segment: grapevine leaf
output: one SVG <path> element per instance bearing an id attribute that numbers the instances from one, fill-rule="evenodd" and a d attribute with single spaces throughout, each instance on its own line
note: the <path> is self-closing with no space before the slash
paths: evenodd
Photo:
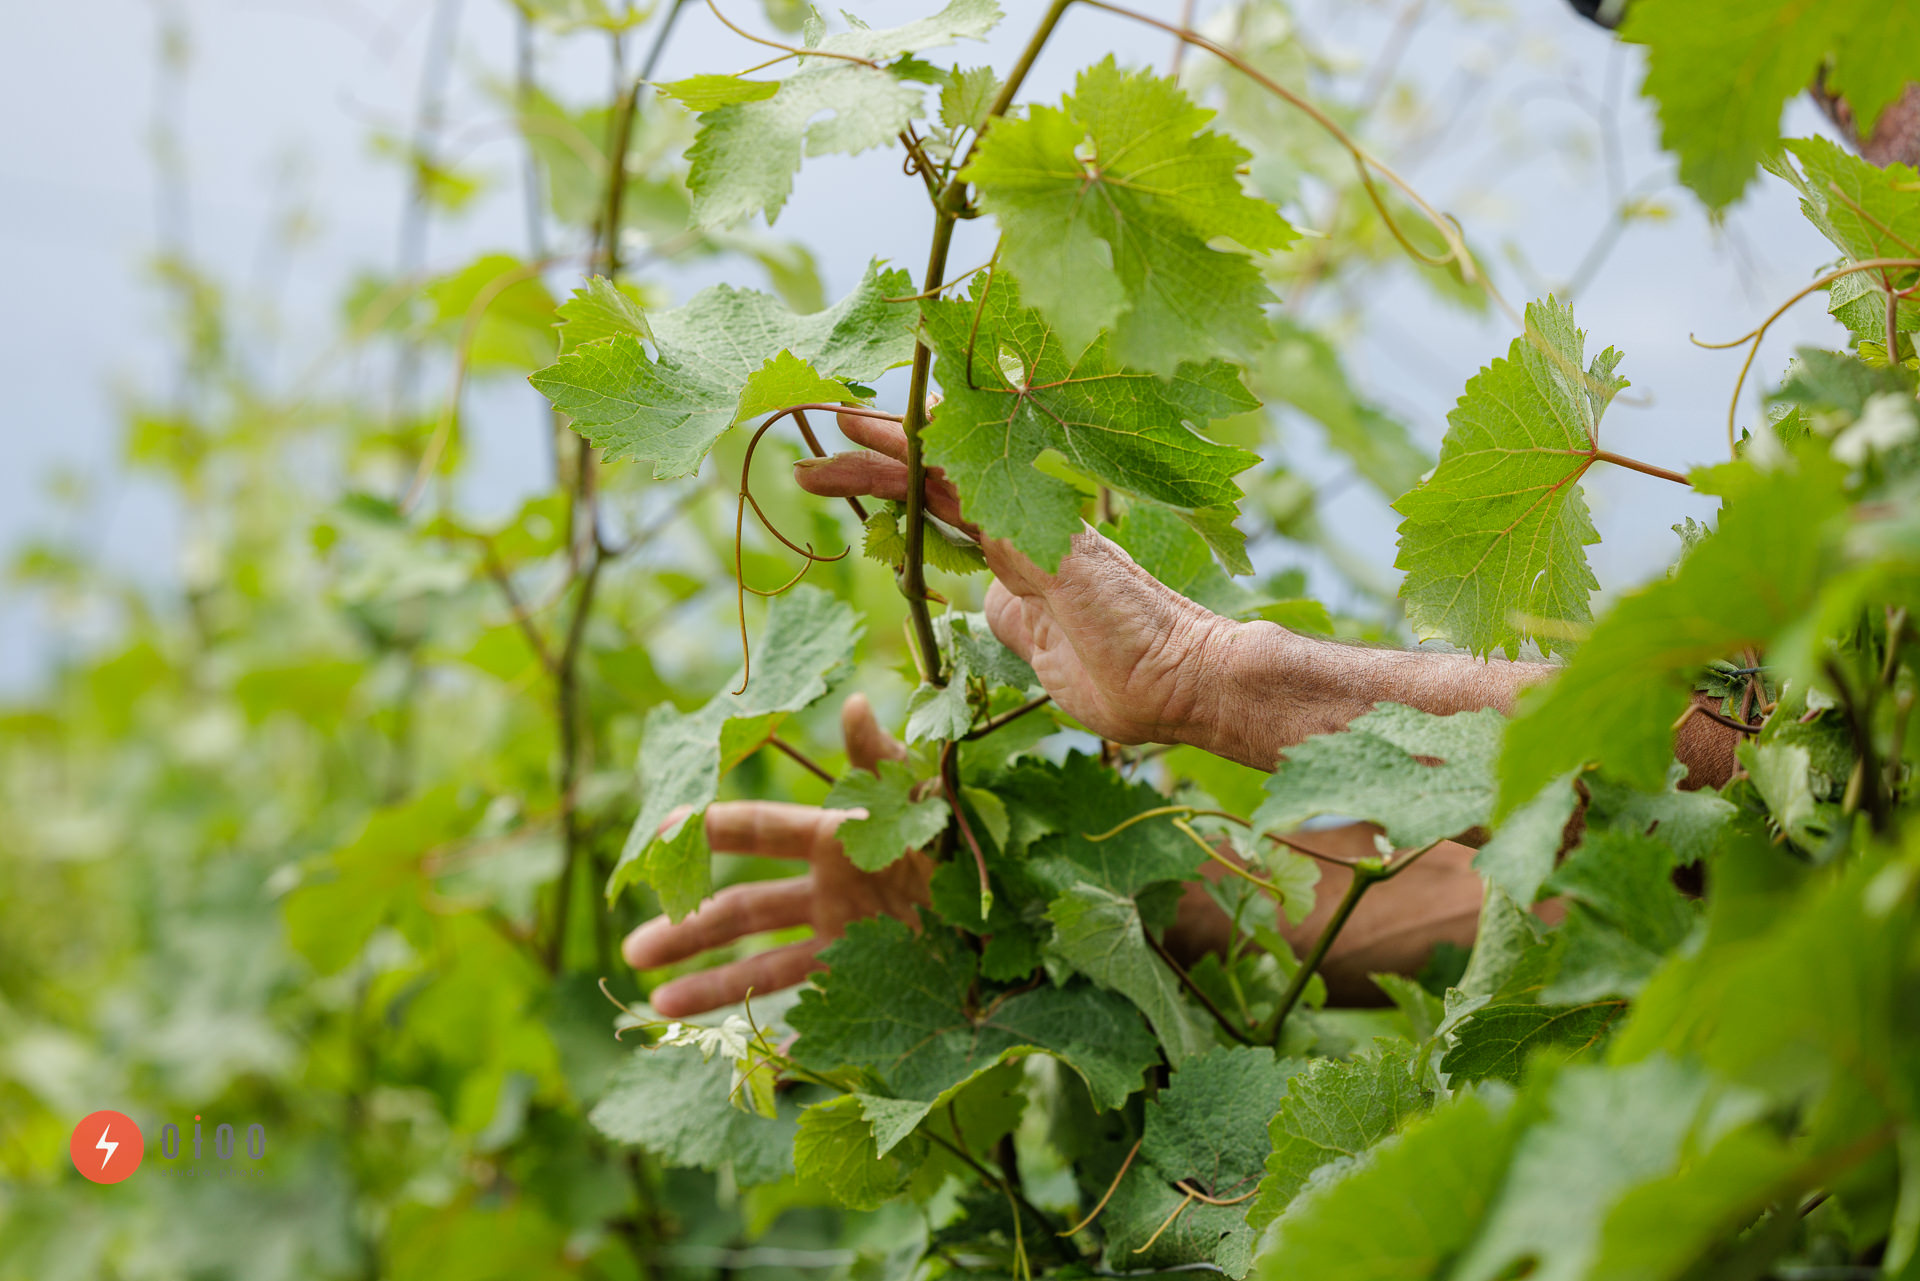
<path id="1" fill-rule="evenodd" d="M 793 1052 L 804 1067 L 829 1071 L 851 1066 L 873 1070 L 896 1098 L 930 1100 L 1000 1059 L 1038 1052 L 1053 1055 L 1082 1076 L 1098 1105 L 1116 1107 L 1141 1086 L 1145 1070 L 1158 1058 L 1153 1038 L 1127 1003 L 1090 987 L 1044 987 L 975 1008 L 968 1004 L 979 961 L 946 930 L 915 934 L 891 916 L 855 922 L 822 956 L 830 968 L 801 996 L 788 1021 L 801 1034 Z"/>
<path id="2" fill-rule="evenodd" d="M 1596 627 L 1576 658 L 1544 687 L 1527 693 L 1502 747 L 1499 769 L 1501 792 L 1495 820 L 1562 773 L 1599 760 L 1619 781 L 1650 789 L 1662 786 L 1672 754 L 1672 723 L 1687 705 L 1694 667 L 1745 645 L 1762 646 L 1801 615 L 1830 573 L 1837 522 L 1844 505 L 1839 470 L 1826 458 L 1809 455 L 1775 470 L 1742 463 L 1716 469 L 1711 481 L 1729 493 L 1716 533 L 1699 545 L 1671 576 L 1621 600 Z"/>
<path id="3" fill-rule="evenodd" d="M 747 100 L 728 96 L 746 92 L 698 86 L 694 95 L 710 94 L 718 104 L 702 113 L 698 137 L 686 155 L 691 166 L 687 181 L 696 222 L 703 227 L 723 227 L 763 211 L 769 224 L 777 218 L 789 195 L 803 155 L 850 154 L 891 144 L 923 104 L 922 90 L 883 69 L 850 59 L 879 62 L 964 39 L 982 39 L 1002 15 L 993 0 L 953 0 L 937 14 L 892 29 L 857 28 L 822 38 L 813 47 L 846 57 L 802 59 L 801 69 L 778 84 L 776 93 Z"/>
<path id="4" fill-rule="evenodd" d="M 1780 1187 L 1793 1186 L 1797 1163 L 1786 1145 L 1764 1125 L 1751 1125 L 1731 1131 L 1702 1154 L 1683 1160 L 1672 1173 L 1641 1181 L 1626 1190 L 1606 1213 L 1586 1277 L 1599 1281 L 1642 1281 L 1647 1277 L 1684 1277 L 1693 1263 L 1711 1255 L 1716 1243 L 1739 1233 L 1752 1221 L 1753 1207 L 1767 1204 Z M 1818 1176 L 1809 1172 L 1806 1184 L 1817 1182 Z"/>
<path id="5" fill-rule="evenodd" d="M 1108 1263 L 1115 1267 L 1168 1267 L 1209 1260 L 1234 1277 L 1244 1276 L 1251 1266 L 1255 1232 L 1248 1222 L 1245 1206 L 1194 1205 L 1142 1252 L 1137 1253 L 1185 1197 L 1171 1185 L 1180 1180 L 1217 1199 L 1232 1199 L 1252 1189 L 1267 1152 L 1265 1123 L 1303 1062 L 1279 1058 L 1263 1047 L 1217 1047 L 1188 1061 L 1171 1075 L 1168 1085 L 1146 1107 L 1140 1159 L 1117 1190 L 1104 1219 Z"/>
<path id="6" fill-rule="evenodd" d="M 972 721 L 972 712 L 964 679 L 950 679 L 946 686 L 936 686 L 928 682 L 921 683 L 909 697 L 906 731 L 908 743 L 956 740 L 969 731 Z"/>
<path id="7" fill-rule="evenodd" d="M 1600 1000 L 1565 1006 L 1507 1001 L 1482 1007 L 1453 1029 L 1454 1043 L 1439 1065 L 1454 1083 L 1496 1078 L 1516 1085 L 1535 1054 L 1551 1054 L 1560 1060 L 1583 1054 L 1602 1040 L 1627 1005 L 1623 1000 Z"/>
<path id="8" fill-rule="evenodd" d="M 740 394 L 735 422 L 757 417 L 794 405 L 806 403 L 832 403 L 855 398 L 852 390 L 842 381 L 821 376 L 807 363 L 783 349 L 749 376 Z"/>
<path id="9" fill-rule="evenodd" d="M 1399 704 L 1381 703 L 1340 732 L 1315 736 L 1292 748 L 1266 783 L 1267 798 L 1253 818 L 1256 831 L 1292 831 L 1310 818 L 1331 814 L 1380 823 L 1395 848 L 1417 848 L 1485 824 L 1494 797 L 1492 765 L 1499 748 L 1505 718 L 1492 709 L 1437 717 Z"/>
<path id="10" fill-rule="evenodd" d="M 874 1128 L 863 1108 L 863 1095 L 849 1094 L 807 1107 L 801 1112 L 792 1153 L 797 1178 L 825 1189 L 840 1204 L 855 1210 L 875 1210 L 903 1190 L 924 1152 L 924 1141 L 895 1147 L 882 1156 L 877 1147 Z"/>
<path id="11" fill-rule="evenodd" d="M 1537 991 L 1554 964 L 1553 944 L 1538 918 L 1491 883 L 1486 888 L 1475 941 L 1465 970 L 1454 985 L 1463 995 L 1478 999 L 1482 1005 L 1497 995 Z M 1458 1012 L 1450 1002 L 1449 1015 Z"/>
<path id="12" fill-rule="evenodd" d="M 1356 471 L 1390 500 L 1412 489 L 1435 461 L 1413 440 L 1406 425 L 1360 395 L 1349 381 L 1336 349 L 1325 337 L 1287 318 L 1274 320 L 1274 343 L 1250 369 L 1254 392 L 1268 402 L 1288 405 L 1320 423 L 1329 444 L 1352 462 Z"/>
<path id="13" fill-rule="evenodd" d="M 603 277 L 592 276 L 554 311 L 561 355 L 588 344 L 627 334 L 644 339 L 652 336 L 644 309 L 638 300 L 618 285 Z"/>
<path id="14" fill-rule="evenodd" d="M 1395 566 L 1408 571 L 1401 590 L 1418 637 L 1443 637 L 1481 656 L 1500 648 L 1513 658 L 1524 639 L 1536 639 L 1548 652 L 1567 648 L 1558 635 L 1538 635 L 1526 619 L 1590 622 L 1589 594 L 1597 586 L 1582 548 L 1599 540 L 1578 484 L 1599 446 L 1599 417 L 1626 380 L 1613 376 L 1620 354 L 1609 347 L 1583 367 L 1584 333 L 1574 326 L 1572 309 L 1549 298 L 1528 305 L 1525 334 L 1513 340 L 1506 358 L 1495 360 L 1470 380 L 1452 412 L 1436 471 L 1393 505 L 1403 517 Z"/>
<path id="15" fill-rule="evenodd" d="M 871 263 L 856 290 L 824 312 L 797 316 L 768 295 L 723 285 L 704 290 L 683 307 L 656 311 L 649 316 L 655 357 L 649 358 L 639 334 L 624 331 L 570 351 L 530 379 L 610 459 L 652 460 L 656 477 L 692 475 L 721 433 L 744 419 L 798 401 L 776 401 L 780 394 L 826 390 L 834 400 L 846 391 L 845 382 L 866 382 L 911 356 L 910 305 L 885 302 L 885 298 L 911 291 L 910 277 L 904 271 L 881 271 Z"/>
<path id="16" fill-rule="evenodd" d="M 1097 842 L 1089 837 L 1103 836 L 1136 815 L 1164 805 L 1166 800 L 1145 782 L 1129 783 L 1092 757 L 1075 753 L 1061 766 L 1041 766 L 1058 780 L 1050 817 L 1057 826 L 1055 832 L 1029 847 L 1029 872 L 1046 886 L 1059 891 L 1083 882 L 1117 895 L 1132 895 L 1155 883 L 1188 879 L 1206 855 L 1166 818 L 1141 820 Z"/>
<path id="17" fill-rule="evenodd" d="M 797 1109 L 790 1103 L 781 1104 L 778 1118 L 769 1120 L 735 1106 L 729 1099 L 733 1072 L 726 1057 L 704 1058 L 694 1050 L 653 1049 L 636 1051 L 614 1075 L 605 1094 L 594 1107 L 588 1119 L 601 1133 L 618 1142 L 639 1145 L 670 1165 L 716 1171 L 728 1168 L 743 1186 L 771 1182 L 792 1173 Z"/>
<path id="18" fill-rule="evenodd" d="M 1641 993 L 1634 1015 L 1611 1050 L 1616 1061 L 1631 1062 L 1658 1056 L 1696 1059 L 1723 1076 L 1790 1100 L 1831 1082 L 1876 1074 L 1896 1054 L 1894 1039 L 1908 1035 L 1920 982 L 1910 945 L 1917 927 L 1912 856 L 1891 866 L 1876 858 L 1857 859 L 1839 878 L 1818 880 L 1758 918 L 1738 900 L 1713 902 L 1704 943 L 1663 967 Z M 1779 852 L 1762 837 L 1748 837 L 1716 857 L 1716 873 L 1735 883 L 1778 875 Z"/>
<path id="19" fill-rule="evenodd" d="M 1736 809 L 1730 802 L 1709 790 L 1679 791 L 1686 768 L 1675 762 L 1670 766 L 1664 788 L 1648 791 L 1619 784 L 1603 773 L 1589 773 L 1583 780 L 1589 796 L 1586 818 L 1588 829 L 1607 828 L 1653 837 L 1672 850 L 1676 865 L 1692 864 L 1707 856 L 1718 842 Z"/>
<path id="20" fill-rule="evenodd" d="M 1231 478 L 1258 459 L 1250 452 L 1211 442 L 1190 428 L 1257 407 L 1233 368 L 1222 361 L 1181 365 L 1169 380 L 1128 368 L 1114 358 L 1104 335 L 1084 344 L 1068 344 L 1022 300 L 1012 281 L 997 273 L 977 278 L 973 300 L 924 303 L 925 335 L 939 356 L 938 375 L 946 397 L 925 432 L 928 456 L 957 485 L 966 516 L 992 536 L 1008 538 L 1051 572 L 1082 525 L 1078 491 L 1034 466 L 1044 451 L 1056 451 L 1075 469 L 1116 490 L 1186 509 L 1230 507 L 1242 492 Z"/>
<path id="21" fill-rule="evenodd" d="M 1398 1135 L 1382 1140 L 1364 1162 L 1351 1166 L 1343 1176 L 1315 1186 L 1292 1203 L 1279 1221 L 1272 1248 L 1260 1260 L 1260 1276 L 1270 1281 L 1312 1277 L 1316 1281 L 1374 1281 L 1447 1275 L 1452 1260 L 1473 1241 L 1480 1223 L 1499 1191 L 1518 1128 L 1514 1109 L 1499 1110 L 1481 1095 L 1462 1095 Z"/>
<path id="22" fill-rule="evenodd" d="M 947 805 L 936 797 L 914 800 L 912 794 L 917 781 L 912 771 L 899 761 L 879 761 L 877 776 L 860 769 L 849 770 L 838 779 L 823 802 L 829 808 L 866 810 L 868 817 L 844 821 L 835 832 L 851 862 L 863 871 L 878 871 L 933 840 L 947 826 Z"/>
<path id="23" fill-rule="evenodd" d="M 951 611 L 935 621 L 936 636 L 942 643 L 950 646 L 958 663 L 964 664 L 969 675 L 986 680 L 990 685 L 1003 686 L 1024 692 L 1040 683 L 1031 665 L 1019 657 L 992 633 L 983 614 Z"/>
<path id="24" fill-rule="evenodd" d="M 1850 259 L 1920 257 L 1920 174 L 1910 165 L 1894 162 L 1882 168 L 1850 154 L 1825 137 L 1787 141 L 1784 148 L 1799 164 L 1799 171 L 1782 162 L 1774 169 L 1800 191 L 1804 216 Z M 1909 277 L 1913 269 L 1899 269 L 1901 277 Z"/>
<path id="25" fill-rule="evenodd" d="M 1898 48 L 1899 29 L 1913 30 L 1910 18 L 1889 29 L 1890 9 L 1859 0 L 1807 3 L 1797 0 L 1635 0 L 1621 28 L 1622 38 L 1649 46 L 1643 94 L 1657 103 L 1663 147 L 1678 156 L 1680 177 L 1712 211 L 1737 201 L 1778 139 L 1781 114 L 1786 101 L 1806 88 L 1837 46 L 1847 55 L 1829 73 L 1864 96 L 1851 106 L 1862 120 L 1871 120 L 1911 75 L 1910 60 L 1894 72 L 1887 63 Z"/>
<path id="26" fill-rule="evenodd" d="M 911 1134 L 934 1106 L 931 1100 L 902 1100 L 856 1092 L 852 1097 L 859 1100 L 861 1108 L 871 1126 L 877 1156 L 885 1156 Z"/>
<path id="27" fill-rule="evenodd" d="M 950 130 L 978 130 L 985 124 L 991 106 L 1001 87 L 1001 81 L 992 67 L 983 66 L 965 69 L 954 68 L 943 85 L 939 100 L 941 123 Z"/>
<path id="28" fill-rule="evenodd" d="M 1158 504 L 1136 501 L 1116 525 L 1102 527 L 1139 564 L 1164 585 L 1215 612 L 1232 617 L 1245 617 L 1272 600 L 1234 581 L 1221 569 L 1207 540 L 1176 512 Z"/>
<path id="29" fill-rule="evenodd" d="M 1751 1106 L 1713 1090 L 1700 1070 L 1661 1059 L 1622 1068 L 1574 1067 L 1555 1077 L 1545 1097 L 1546 1114 L 1528 1128 L 1516 1145 L 1503 1191 L 1475 1242 L 1450 1274 L 1462 1281 L 1489 1281 L 1510 1275 L 1523 1258 L 1528 1276 L 1545 1281 L 1570 1281 L 1587 1275 L 1607 1211 L 1622 1194 L 1642 1181 L 1670 1173 L 1692 1142 L 1715 1138 L 1715 1128 L 1751 1116 Z"/>
<path id="30" fill-rule="evenodd" d="M 981 208 L 995 217 L 1003 235 L 1001 255 L 1033 304 L 1076 350 L 1107 330 L 1117 361 L 1168 375 L 1180 362 L 1222 354 L 1249 355 L 1266 341 L 1263 308 L 1272 297 L 1252 259 L 1209 244 L 1224 237 L 1256 252 L 1280 248 L 1295 234 L 1270 203 L 1245 194 L 1236 171 L 1250 155 L 1225 135 L 1202 131 L 1214 113 L 1195 106 L 1173 80 L 1121 70 L 1110 57 L 1082 72 L 1059 108 L 1031 106 L 1024 120 L 1002 119 L 986 131 L 963 177 L 977 186 Z"/>
<path id="31" fill-rule="evenodd" d="M 1132 897 L 1083 883 L 1074 886 L 1053 900 L 1046 914 L 1056 930 L 1050 950 L 1096 983 L 1131 1000 L 1150 1021 L 1169 1060 L 1176 1067 L 1215 1044 L 1211 1032 L 1202 1026 L 1182 994 L 1177 976 L 1149 947 L 1140 904 Z"/>
<path id="32" fill-rule="evenodd" d="M 627 884 L 641 880 L 652 886 L 672 920 L 680 919 L 712 891 L 701 811 L 714 799 L 722 769 L 761 744 L 784 716 L 803 709 L 827 692 L 829 678 L 850 659 L 862 628 L 853 609 L 820 590 L 803 586 L 773 600 L 762 640 L 755 650 L 761 657 L 744 692 L 733 694 L 737 679 L 696 711 L 681 714 L 669 703 L 658 704 L 648 716 L 639 759 L 642 805 L 606 888 L 609 899 Z M 684 805 L 694 812 L 664 836 L 658 831 L 673 810 Z"/>
<path id="33" fill-rule="evenodd" d="M 1336 1178 L 1372 1147 L 1428 1108 L 1432 1096 L 1420 1085 L 1411 1051 L 1382 1041 L 1376 1048 L 1349 1060 L 1319 1059 L 1290 1080 L 1285 1096 L 1267 1127 L 1271 1150 L 1264 1163 L 1265 1173 L 1248 1215 L 1248 1224 L 1257 1231 L 1273 1221 L 1312 1181 Z"/>
<path id="34" fill-rule="evenodd" d="M 949 534 L 935 521 L 928 521 L 923 538 L 923 560 L 928 567 L 955 574 L 971 574 L 986 569 L 984 556 L 976 545 L 957 534 Z M 867 518 L 862 551 L 865 556 L 898 569 L 906 561 L 906 542 L 900 523 L 904 508 L 902 504 L 890 502 Z"/>
<path id="35" fill-rule="evenodd" d="M 717 74 L 701 74 L 676 81 L 659 83 L 655 87 L 660 94 L 680 102 L 691 111 L 705 113 L 730 105 L 762 101 L 775 95 L 782 88 L 778 81 L 751 81 L 737 76 Z"/>
<path id="36" fill-rule="evenodd" d="M 1579 800 L 1570 776 L 1551 781 L 1537 796 L 1514 812 L 1479 850 L 1472 865 L 1486 881 L 1500 888 L 1516 903 L 1530 906 L 1539 895 L 1540 887 L 1552 873 L 1567 825 Z"/>
<path id="37" fill-rule="evenodd" d="M 1569 901 L 1561 932 L 1565 937 L 1559 971 L 1541 995 L 1542 1002 L 1575 1003 L 1608 996 L 1634 996 L 1663 958 L 1687 936 L 1695 920 L 1692 908 L 1672 883 L 1673 850 L 1654 838 L 1629 831 L 1590 830 L 1581 846 L 1553 873 L 1547 888 Z"/>

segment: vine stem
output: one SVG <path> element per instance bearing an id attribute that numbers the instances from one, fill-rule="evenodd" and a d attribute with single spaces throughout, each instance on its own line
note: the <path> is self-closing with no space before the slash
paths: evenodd
<path id="1" fill-rule="evenodd" d="M 1051 695 L 1042 695 L 1018 707 L 990 719 L 964 734 L 956 741 L 963 742 L 974 741 L 987 736 L 1018 719 L 1051 703 Z"/>
<path id="2" fill-rule="evenodd" d="M 991 911 L 993 900 L 988 866 L 983 852 L 964 814 L 955 744 L 949 742 L 943 746 L 939 763 L 943 789 L 957 825 L 974 859 L 978 875 L 980 899 L 980 918 L 984 924 Z"/>
<path id="3" fill-rule="evenodd" d="M 1607 462 L 1631 470 L 1654 477 L 1666 480 L 1691 488 L 1692 484 L 1688 477 L 1683 474 L 1610 451 L 1597 449 L 1591 455 L 1595 461 Z"/>
<path id="4" fill-rule="evenodd" d="M 910 613 L 912 629 L 929 683 L 939 688 L 947 682 L 932 625 L 923 562 L 926 517 L 925 464 L 921 431 L 925 427 L 932 352 L 923 335 L 917 338 L 902 429 L 906 437 L 908 478 L 904 536 L 905 552 L 899 583 Z M 965 207 L 966 185 L 956 174 L 942 189 L 935 205 L 935 226 L 922 285 L 923 293 L 943 284 L 955 225 Z M 1005 116 L 1039 53 L 1073 0 L 1052 0 L 986 114 L 989 121 Z"/>
<path id="5" fill-rule="evenodd" d="M 1373 885 L 1390 880 L 1417 862 L 1441 842 L 1436 841 L 1417 850 L 1399 862 L 1385 865 L 1372 859 L 1352 863 L 1352 879 L 1338 906 L 1289 985 L 1274 1016 L 1274 1026 L 1270 1036 L 1270 1044 L 1278 1046 L 1287 1020 L 1301 998 L 1308 984 L 1323 962 L 1334 940 L 1345 925 L 1363 896 Z"/>
<path id="6" fill-rule="evenodd" d="M 1244 1028 L 1237 1025 L 1192 978 L 1158 939 L 1142 926 L 1142 935 L 1149 947 L 1173 973 L 1183 986 L 1207 1011 L 1228 1035 L 1241 1044 L 1250 1045 L 1255 1043 Z"/>
<path id="7" fill-rule="evenodd" d="M 1737 454 L 1738 445 L 1736 424 L 1740 394 L 1766 333 L 1785 313 L 1804 298 L 1843 277 L 1863 271 L 1903 268 L 1920 268 L 1920 257 L 1890 257 L 1862 260 L 1823 274 L 1795 293 L 1772 312 L 1758 327 L 1739 338 L 1725 342 L 1703 342 L 1689 335 L 1695 345 L 1709 349 L 1727 349 L 1751 343 L 1729 404 L 1727 434 L 1730 453 Z M 1898 337 L 1889 329 L 1889 352 Z"/>
<path id="8" fill-rule="evenodd" d="M 793 745 L 778 736 L 770 736 L 766 743 L 791 759 L 816 777 L 830 785 L 836 782 L 836 776 Z"/>

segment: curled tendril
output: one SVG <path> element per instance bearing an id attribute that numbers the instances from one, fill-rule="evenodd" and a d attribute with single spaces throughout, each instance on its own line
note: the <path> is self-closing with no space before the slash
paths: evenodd
<path id="1" fill-rule="evenodd" d="M 899 416 L 857 406 L 843 406 L 814 402 L 785 408 L 768 416 L 751 438 L 743 459 L 736 512 L 735 547 L 735 570 L 737 590 L 737 609 L 743 660 L 742 683 L 733 693 L 737 695 L 745 691 L 751 675 L 751 655 L 747 629 L 745 601 L 748 592 L 765 597 L 778 595 L 790 589 L 804 577 L 814 563 L 839 561 L 850 553 L 850 547 L 831 557 L 817 554 L 810 543 L 803 547 L 794 543 L 776 528 L 750 493 L 750 470 L 755 451 L 762 437 L 784 417 L 793 416 L 800 425 L 803 436 L 815 456 L 824 458 L 825 452 L 804 417 L 804 411 L 812 409 L 899 422 Z M 762 525 L 780 542 L 806 559 L 800 570 L 780 588 L 769 591 L 750 586 L 745 580 L 743 561 L 744 516 L 750 505 Z M 865 513 L 856 502 L 848 501 L 864 521 Z"/>
<path id="2" fill-rule="evenodd" d="M 1823 274 L 1795 293 L 1771 313 L 1759 326 L 1736 339 L 1719 343 L 1705 342 L 1690 335 L 1690 341 L 1702 348 L 1717 350 L 1751 344 L 1737 380 L 1729 405 L 1727 432 L 1730 453 L 1737 450 L 1736 426 L 1740 394 L 1765 336 L 1773 324 L 1798 302 L 1842 277 L 1864 271 L 1920 268 L 1920 257 L 1884 257 L 1856 262 Z M 1889 297 L 1889 322 L 1898 315 L 1890 277 L 1886 281 Z M 1897 340 L 1895 323 L 1888 324 L 1889 359 L 1896 357 L 1892 347 Z"/>

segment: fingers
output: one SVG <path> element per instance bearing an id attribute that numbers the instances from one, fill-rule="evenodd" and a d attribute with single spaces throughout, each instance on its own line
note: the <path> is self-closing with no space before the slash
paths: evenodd
<path id="1" fill-rule="evenodd" d="M 838 427 L 848 439 L 864 448 L 876 451 L 897 462 L 905 463 L 907 456 L 907 442 L 903 426 L 888 420 L 842 412 L 837 418 Z"/>
<path id="2" fill-rule="evenodd" d="M 1023 601 L 997 578 L 989 587 L 985 597 L 984 612 L 990 629 L 999 640 L 1023 660 L 1031 662 L 1034 649 L 1034 641 Z"/>
<path id="3" fill-rule="evenodd" d="M 869 702 L 864 694 L 855 693 L 844 702 L 842 710 L 843 736 L 851 767 L 877 773 L 877 764 L 883 760 L 903 761 L 908 757 L 908 749 L 879 726 Z"/>
<path id="4" fill-rule="evenodd" d="M 622 945 L 622 955 L 635 969 L 649 969 L 672 964 L 752 934 L 808 923 L 813 889 L 810 875 L 779 880 L 737 885 L 721 891 L 676 925 L 662 915 L 646 922 L 629 934 Z"/>
<path id="5" fill-rule="evenodd" d="M 706 834 L 710 848 L 716 852 L 799 859 L 808 859 L 818 842 L 830 837 L 849 811 L 827 810 L 799 804 L 758 801 L 713 803 L 706 811 Z"/>
<path id="6" fill-rule="evenodd" d="M 666 1018 L 683 1018 L 740 1002 L 749 994 L 764 995 L 794 986 L 815 970 L 824 968 L 817 955 L 831 940 L 818 938 L 776 948 L 718 968 L 678 978 L 652 991 L 649 1001 L 656 1013 Z"/>
<path id="7" fill-rule="evenodd" d="M 906 502 L 908 491 L 908 471 L 905 464 L 873 452 L 842 453 L 825 459 L 801 459 L 795 465 L 795 481 L 808 492 L 824 497 L 846 497 L 869 496 L 887 501 Z M 957 491 L 935 468 L 926 473 L 925 492 L 930 513 L 979 542 L 983 537 L 978 528 L 963 518 Z"/>
<path id="8" fill-rule="evenodd" d="M 870 496 L 884 500 L 905 502 L 908 472 L 904 464 L 872 452 L 851 452 L 820 458 L 801 459 L 795 465 L 795 479 L 803 489 L 818 496 L 839 498 L 861 496 Z"/>

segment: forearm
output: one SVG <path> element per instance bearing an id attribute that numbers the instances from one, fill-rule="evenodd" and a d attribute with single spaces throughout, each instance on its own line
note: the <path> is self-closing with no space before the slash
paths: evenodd
<path id="1" fill-rule="evenodd" d="M 1398 702 L 1438 716 L 1491 707 L 1509 714 L 1521 690 L 1555 671 L 1550 664 L 1477 659 L 1464 654 L 1365 647 L 1299 636 L 1271 623 L 1255 622 L 1220 629 L 1202 650 L 1195 711 L 1181 740 L 1258 769 L 1272 770 L 1286 749 L 1316 734 L 1338 731 L 1379 702 Z M 1731 775 L 1738 732 L 1698 715 L 1689 717 L 1676 737 L 1675 752 L 1689 772 L 1686 787 L 1719 786 Z"/>
<path id="2" fill-rule="evenodd" d="M 1201 656 L 1200 699 L 1184 742 L 1259 769 L 1272 770 L 1285 749 L 1313 735 L 1337 731 L 1379 702 L 1398 702 L 1439 716 L 1490 707 L 1509 712 L 1520 689 L 1555 670 L 1547 664 L 1477 660 L 1468 655 L 1362 647 L 1300 636 L 1268 622 L 1241 624 L 1218 633 Z"/>

